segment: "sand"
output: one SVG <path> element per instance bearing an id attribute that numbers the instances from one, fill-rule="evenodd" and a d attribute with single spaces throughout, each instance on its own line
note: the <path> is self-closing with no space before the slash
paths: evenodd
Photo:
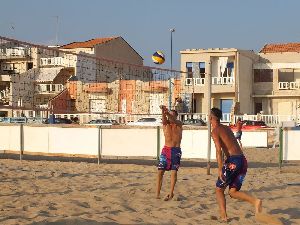
<path id="1" fill-rule="evenodd" d="M 36 161 L 25 160 L 21 161 L 12 159 L 0 159 L 0 224 L 10 225 L 23 224 L 39 225 L 46 224 L 70 225 L 85 224 L 91 225 L 106 224 L 217 224 L 218 208 L 216 203 L 214 189 L 217 171 L 214 164 L 212 170 L 212 175 L 206 175 L 205 163 L 201 162 L 184 161 L 180 170 L 174 199 L 168 202 L 155 199 L 155 190 L 156 168 L 151 162 L 143 160 L 136 160 L 134 164 L 125 164 L 132 161 L 121 160 L 118 164 L 114 161 L 105 160 L 102 164 L 98 165 L 94 163 L 80 162 Z M 300 169 L 299 164 L 293 163 L 284 166 L 280 173 L 277 164 L 278 149 L 246 149 L 245 153 L 248 158 L 250 167 L 242 189 L 249 191 L 255 196 L 263 199 L 264 212 L 272 215 L 284 224 L 300 224 Z M 229 220 L 228 224 L 262 224 L 256 221 L 253 207 L 246 203 L 231 199 L 227 194 L 227 207 Z M 166 195 L 169 188 L 170 174 L 166 173 L 161 195 Z"/>

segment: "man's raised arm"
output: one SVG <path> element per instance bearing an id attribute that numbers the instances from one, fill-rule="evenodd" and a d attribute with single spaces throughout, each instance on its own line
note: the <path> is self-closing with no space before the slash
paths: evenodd
<path id="1" fill-rule="evenodd" d="M 167 125 L 169 122 L 167 116 L 168 111 L 166 107 L 167 106 L 161 105 L 160 107 L 162 111 L 162 123 L 163 125 Z"/>

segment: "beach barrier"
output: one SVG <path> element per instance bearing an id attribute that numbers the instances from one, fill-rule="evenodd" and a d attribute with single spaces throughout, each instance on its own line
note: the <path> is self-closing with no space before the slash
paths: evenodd
<path id="1" fill-rule="evenodd" d="M 300 140 L 300 127 L 284 127 L 286 128 L 281 128 L 280 133 L 280 144 L 279 161 L 280 167 L 282 163 L 284 161 L 295 161 L 300 160 L 299 142 L 296 140 Z"/>
<path id="2" fill-rule="evenodd" d="M 85 155 L 98 156 L 98 163 L 102 157 L 150 157 L 157 158 L 164 144 L 164 136 L 161 127 L 132 127 L 126 126 L 106 127 L 71 125 L 30 125 L 4 124 L 0 126 L 0 150 L 4 150 L 20 152 L 20 160 L 23 153 L 59 154 L 78 155 Z M 201 159 L 207 159 L 207 128 L 192 128 L 186 127 L 183 131 L 183 136 L 181 146 L 183 150 L 182 158 Z M 268 134 L 266 130 L 256 130 L 243 132 L 243 147 L 267 147 L 268 141 Z M 215 159 L 215 148 L 213 142 L 211 142 L 211 159 Z"/>

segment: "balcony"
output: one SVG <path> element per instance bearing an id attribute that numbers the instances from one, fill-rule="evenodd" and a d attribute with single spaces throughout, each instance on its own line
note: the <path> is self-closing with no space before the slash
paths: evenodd
<path id="1" fill-rule="evenodd" d="M 300 88 L 300 82 L 279 82 L 278 85 L 278 89 L 281 90 L 299 90 Z"/>
<path id="2" fill-rule="evenodd" d="M 51 58 L 41 58 L 40 61 L 40 65 L 43 66 L 62 66 L 64 65 L 64 61 L 62 57 L 53 57 Z"/>
<path id="3" fill-rule="evenodd" d="M 10 48 L 0 49 L 0 58 L 19 58 L 28 57 L 30 55 L 28 49 L 27 49 L 23 47 L 17 47 L 13 48 Z"/>
<path id="4" fill-rule="evenodd" d="M 212 84 L 215 85 L 233 85 L 234 83 L 234 78 L 232 77 L 212 77 Z"/>
<path id="5" fill-rule="evenodd" d="M 212 77 L 212 84 L 215 85 L 233 85 L 234 83 L 234 78 L 232 77 Z M 186 78 L 185 83 L 186 86 L 204 86 L 205 84 L 205 78 Z"/>
<path id="6" fill-rule="evenodd" d="M 205 78 L 186 78 L 185 85 L 188 86 L 193 86 L 191 85 L 198 86 L 204 86 L 205 84 Z"/>
<path id="7" fill-rule="evenodd" d="M 37 84 L 35 89 L 36 93 L 41 94 L 57 94 L 61 92 L 64 88 L 65 87 L 61 84 Z"/>

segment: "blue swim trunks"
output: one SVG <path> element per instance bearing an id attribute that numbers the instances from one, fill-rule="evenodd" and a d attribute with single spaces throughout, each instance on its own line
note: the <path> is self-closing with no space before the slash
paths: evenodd
<path id="1" fill-rule="evenodd" d="M 216 187 L 223 188 L 229 186 L 229 188 L 235 188 L 238 190 L 240 190 L 244 179 L 246 175 L 248 166 L 247 161 L 244 155 L 233 155 L 235 156 L 230 156 L 224 163 L 224 165 L 222 169 L 222 172 L 225 178 L 225 182 L 223 182 L 219 177 L 216 183 Z"/>
<path id="2" fill-rule="evenodd" d="M 158 165 L 158 170 L 164 170 L 168 171 L 170 170 L 174 170 L 178 171 L 178 170 L 180 166 L 181 154 L 182 154 L 181 149 L 182 148 L 176 147 L 172 147 L 164 146 L 161 153 Z"/>
<path id="3" fill-rule="evenodd" d="M 235 133 L 235 135 L 236 139 L 241 140 L 242 135 L 242 131 L 239 131 Z"/>

